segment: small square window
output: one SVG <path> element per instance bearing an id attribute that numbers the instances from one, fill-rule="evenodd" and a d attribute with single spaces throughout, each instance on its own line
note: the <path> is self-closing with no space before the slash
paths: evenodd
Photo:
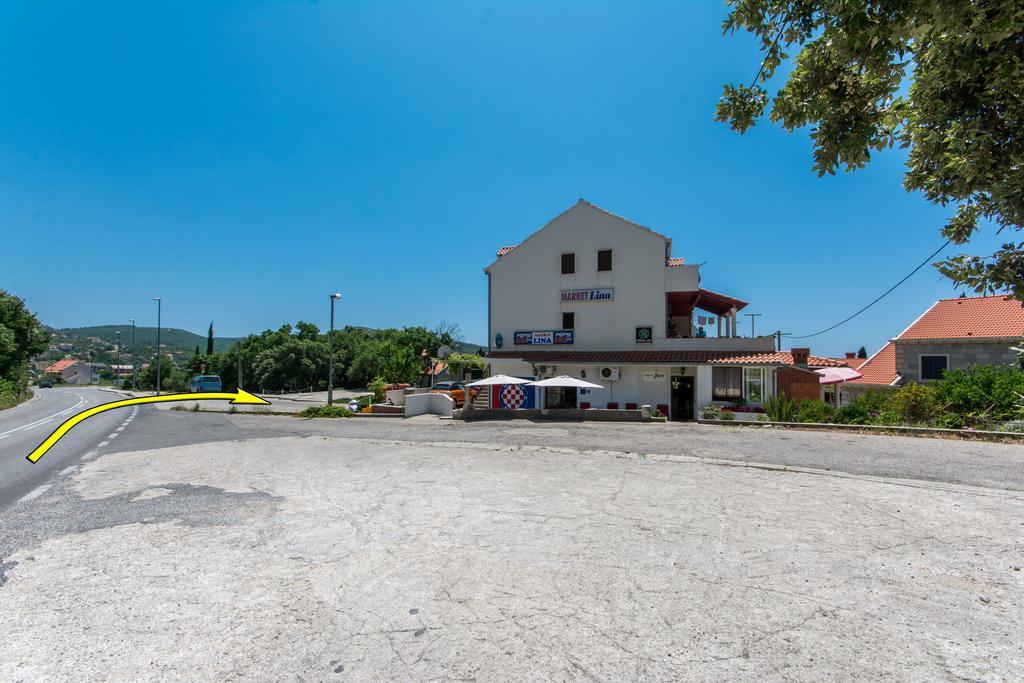
<path id="1" fill-rule="evenodd" d="M 573 330 L 574 328 L 575 316 L 574 312 L 562 312 L 562 329 L 567 330 Z"/>
<path id="2" fill-rule="evenodd" d="M 937 380 L 942 379 L 943 374 L 948 368 L 948 357 L 944 355 L 922 355 L 920 358 L 920 371 L 922 380 Z"/>
<path id="3" fill-rule="evenodd" d="M 561 255 L 561 274 L 575 274 L 575 253 L 565 253 Z"/>
<path id="4" fill-rule="evenodd" d="M 612 271 L 612 250 L 600 250 L 598 253 L 598 271 Z"/>

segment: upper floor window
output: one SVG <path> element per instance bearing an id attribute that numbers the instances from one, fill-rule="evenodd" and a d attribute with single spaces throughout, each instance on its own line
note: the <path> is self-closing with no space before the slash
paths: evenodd
<path id="1" fill-rule="evenodd" d="M 562 329 L 567 330 L 573 330 L 574 328 L 575 316 L 574 312 L 562 312 Z"/>
<path id="2" fill-rule="evenodd" d="M 948 368 L 948 355 L 920 355 L 920 378 L 923 380 L 935 380 L 942 379 L 943 374 Z"/>
<path id="3" fill-rule="evenodd" d="M 563 253 L 561 256 L 561 274 L 571 274 L 575 273 L 575 253 Z"/>
<path id="4" fill-rule="evenodd" d="M 612 271 L 612 250 L 600 250 L 598 253 L 598 271 Z"/>

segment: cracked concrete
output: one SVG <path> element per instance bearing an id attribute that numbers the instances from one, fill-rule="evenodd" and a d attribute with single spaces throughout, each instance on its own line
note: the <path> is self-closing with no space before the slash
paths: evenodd
<path id="1" fill-rule="evenodd" d="M 1024 494 L 967 486 L 712 464 L 693 458 L 486 443 L 417 443 L 315 436 L 204 444 L 105 455 L 83 466 L 68 486 L 56 488 L 0 523 L 7 538 L 0 608 L 9 630 L 0 645 L 0 679 L 432 679 L 785 679 L 862 678 L 1012 680 L 1024 677 L 1024 632 L 1020 624 L 1024 578 L 1018 569 L 1024 546 Z"/>

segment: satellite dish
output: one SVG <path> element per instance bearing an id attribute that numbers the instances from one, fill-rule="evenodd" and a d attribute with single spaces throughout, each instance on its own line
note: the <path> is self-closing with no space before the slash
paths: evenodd
<path id="1" fill-rule="evenodd" d="M 450 346 L 446 345 L 441 345 L 438 350 L 438 357 L 441 359 L 446 359 L 451 356 L 454 351 Z"/>

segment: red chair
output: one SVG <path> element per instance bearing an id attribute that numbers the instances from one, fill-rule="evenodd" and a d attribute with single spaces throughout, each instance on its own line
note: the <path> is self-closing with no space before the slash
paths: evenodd
<path id="1" fill-rule="evenodd" d="M 667 418 L 669 414 L 669 406 L 665 404 L 657 404 L 657 408 L 661 415 Z"/>
<path id="2" fill-rule="evenodd" d="M 608 402 L 606 407 L 610 410 L 616 410 L 620 407 L 619 406 L 618 402 Z"/>
<path id="3" fill-rule="evenodd" d="M 625 409 L 628 410 L 637 410 L 639 406 L 635 403 L 626 403 L 625 405 Z"/>
<path id="4" fill-rule="evenodd" d="M 589 409 L 591 408 L 591 404 L 588 402 L 582 402 L 579 404 L 579 408 L 584 410 Z"/>

